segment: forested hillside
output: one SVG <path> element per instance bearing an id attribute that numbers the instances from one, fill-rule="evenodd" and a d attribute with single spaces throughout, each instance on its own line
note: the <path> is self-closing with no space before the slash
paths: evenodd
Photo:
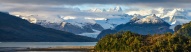
<path id="1" fill-rule="evenodd" d="M 172 34 L 172 33 L 156 34 L 152 35 L 148 34 L 149 35 L 143 35 L 135 33 L 129 32 L 131 31 L 124 32 L 120 32 L 113 34 L 109 34 L 104 37 L 98 41 L 97 45 L 95 46 L 95 50 L 98 51 L 129 51 L 138 52 L 142 51 L 144 52 L 148 51 L 155 52 L 180 52 L 184 51 L 187 52 L 191 51 L 191 32 L 190 34 L 191 30 L 191 22 L 186 24 L 185 24 L 181 26 L 179 25 L 175 27 L 176 32 Z"/>

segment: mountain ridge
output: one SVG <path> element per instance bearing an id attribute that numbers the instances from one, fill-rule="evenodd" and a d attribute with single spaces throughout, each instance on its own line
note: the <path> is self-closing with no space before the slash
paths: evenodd
<path id="1" fill-rule="evenodd" d="M 11 42 L 75 42 L 73 41 L 78 42 L 91 41 L 95 41 L 97 40 L 92 38 L 76 35 L 72 33 L 56 30 L 48 28 L 45 28 L 39 25 L 34 24 L 30 23 L 26 20 L 24 20 L 15 16 L 13 16 L 7 13 L 4 13 L 0 12 L 0 39 L 1 42 L 8 42 L 6 41 Z"/>
<path id="2" fill-rule="evenodd" d="M 114 31 L 118 32 L 123 31 L 130 31 L 145 35 L 152 34 L 156 34 L 154 33 L 159 34 L 160 34 L 168 32 L 173 32 L 173 30 L 168 28 L 170 27 L 170 24 L 167 23 L 161 19 L 157 18 L 158 20 L 162 20 L 156 23 L 151 22 L 153 21 L 149 21 L 149 23 L 141 23 L 143 22 L 139 23 L 135 23 L 138 21 L 143 19 L 145 18 L 135 20 L 133 17 L 132 20 L 131 19 L 128 23 L 119 25 L 114 28 L 115 29 L 109 30 L 105 30 L 99 34 L 97 38 L 99 39 L 107 34 L 110 34 Z"/>

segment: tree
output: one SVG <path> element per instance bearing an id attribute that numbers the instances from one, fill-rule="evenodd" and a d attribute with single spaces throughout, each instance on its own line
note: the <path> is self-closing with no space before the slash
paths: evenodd
<path id="1" fill-rule="evenodd" d="M 98 51 L 131 51 L 136 52 L 141 51 L 145 52 L 149 51 L 158 52 L 169 52 L 186 51 L 191 51 L 191 38 L 183 36 L 184 35 L 173 35 L 172 33 L 158 34 L 148 36 L 146 35 L 142 35 L 135 33 L 133 33 L 129 31 L 125 32 L 119 32 L 115 34 L 111 34 L 106 36 L 99 41 L 98 42 L 96 46 L 95 45 L 95 50 Z"/>

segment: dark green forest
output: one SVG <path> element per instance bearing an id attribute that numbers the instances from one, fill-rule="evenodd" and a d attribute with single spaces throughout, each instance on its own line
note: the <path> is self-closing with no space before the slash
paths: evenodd
<path id="1" fill-rule="evenodd" d="M 137 52 L 145 52 L 147 51 L 162 52 L 160 51 L 165 52 L 180 52 L 184 51 L 188 52 L 191 51 L 191 22 L 183 25 L 179 25 L 175 27 L 175 32 L 173 33 L 156 34 L 141 35 L 141 34 L 134 33 L 129 31 L 125 32 L 120 32 L 113 34 L 109 34 L 104 37 L 98 41 L 97 45 L 95 46 L 95 50 L 98 51 L 127 51 L 132 52 L 130 51 Z"/>

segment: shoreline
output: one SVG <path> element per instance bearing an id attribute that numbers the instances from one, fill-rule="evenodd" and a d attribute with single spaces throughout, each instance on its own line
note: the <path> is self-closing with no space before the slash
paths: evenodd
<path id="1" fill-rule="evenodd" d="M 1 47 L 1 50 L 0 51 L 81 51 L 93 52 L 94 50 L 94 46 L 61 46 L 57 47 L 51 47 L 43 48 L 39 48 L 25 47 Z M 5 50 L 3 50 L 3 49 L 4 49 Z"/>

